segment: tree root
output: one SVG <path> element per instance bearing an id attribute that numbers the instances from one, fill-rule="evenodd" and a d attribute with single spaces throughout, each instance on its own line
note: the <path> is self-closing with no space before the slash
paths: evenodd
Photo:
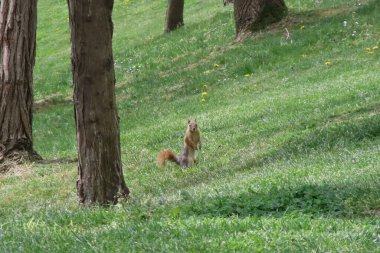
<path id="1" fill-rule="evenodd" d="M 0 144 L 0 174 L 3 174 L 16 167 L 21 164 L 42 160 L 42 158 L 38 153 L 34 151 L 30 152 L 26 150 L 13 150 L 9 152 L 5 153 L 4 154 L 5 149 L 4 145 Z"/>

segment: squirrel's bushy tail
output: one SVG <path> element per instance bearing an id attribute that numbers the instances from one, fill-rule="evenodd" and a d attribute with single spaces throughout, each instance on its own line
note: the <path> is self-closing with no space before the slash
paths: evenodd
<path id="1" fill-rule="evenodd" d="M 176 155 L 171 151 L 169 150 L 165 150 L 161 152 L 160 152 L 157 157 L 157 163 L 160 168 L 163 168 L 165 165 L 165 161 L 168 160 L 177 164 L 179 164 L 179 162 Z"/>

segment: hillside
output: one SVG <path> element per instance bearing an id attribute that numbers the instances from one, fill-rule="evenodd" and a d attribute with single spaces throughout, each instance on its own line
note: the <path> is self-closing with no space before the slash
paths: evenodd
<path id="1" fill-rule="evenodd" d="M 185 0 L 185 26 L 170 34 L 163 34 L 166 1 L 114 0 L 114 51 L 118 110 L 121 120 L 121 147 L 125 179 L 132 193 L 130 200 L 109 208 L 79 209 L 75 189 L 76 163 L 30 164 L 0 178 L 0 252 L 306 252 L 377 252 L 380 247 L 380 70 L 380 0 L 286 1 L 290 11 L 287 19 L 264 30 L 241 43 L 234 43 L 233 6 L 224 7 L 221 0 Z M 71 101 L 72 89 L 68 19 L 66 1 L 38 0 L 37 54 L 34 79 L 36 106 L 33 125 L 35 149 L 47 160 L 76 158 L 76 147 L 73 108 Z M 180 152 L 187 118 L 196 118 L 202 131 L 203 149 L 198 154 L 198 165 L 185 170 L 172 165 L 159 169 L 155 163 L 157 153 L 164 148 Z"/>

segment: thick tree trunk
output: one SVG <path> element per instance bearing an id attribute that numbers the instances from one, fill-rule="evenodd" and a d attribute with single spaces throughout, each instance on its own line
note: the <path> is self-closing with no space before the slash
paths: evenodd
<path id="1" fill-rule="evenodd" d="M 285 4 L 284 0 L 234 0 L 234 12 L 235 18 L 236 36 L 238 37 L 243 36 L 248 33 L 248 34 L 263 28 L 267 25 L 281 20 L 287 13 L 287 8 Z"/>
<path id="2" fill-rule="evenodd" d="M 92 0 L 86 1 L 68 0 L 70 20 L 72 51 L 72 60 L 74 91 L 74 104 L 78 149 L 78 174 L 77 188 L 80 204 L 87 206 L 97 203 L 101 205 L 115 203 L 118 196 L 128 197 L 129 191 L 125 183 L 122 168 L 120 149 L 119 128 L 115 97 L 115 81 L 114 64 L 112 52 L 112 39 L 113 29 L 112 18 L 113 0 Z"/>
<path id="3" fill-rule="evenodd" d="M 0 7 L 0 163 L 8 159 L 23 161 L 25 159 L 32 160 L 41 158 L 33 151 L 32 132 L 32 114 L 33 96 L 32 92 L 33 82 L 33 69 L 35 60 L 37 7 L 37 0 L 2 0 Z"/>
<path id="4" fill-rule="evenodd" d="M 184 4 L 184 0 L 169 0 L 168 2 L 168 6 L 166 18 L 165 32 L 170 32 L 184 25 L 183 16 Z"/>

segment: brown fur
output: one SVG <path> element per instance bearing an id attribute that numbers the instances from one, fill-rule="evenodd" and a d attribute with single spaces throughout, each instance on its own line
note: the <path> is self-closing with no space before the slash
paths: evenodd
<path id="1" fill-rule="evenodd" d="M 168 160 L 174 162 L 176 162 L 176 155 L 172 152 L 169 150 L 165 150 L 161 152 L 160 152 L 157 157 L 157 162 L 159 167 L 162 168 L 165 166 L 165 161 Z"/>
<path id="2" fill-rule="evenodd" d="M 187 128 L 184 139 L 184 146 L 182 152 L 179 156 L 175 156 L 173 152 L 169 150 L 165 150 L 159 153 L 157 157 L 157 163 L 160 168 L 165 167 L 165 161 L 168 160 L 174 162 L 183 167 L 190 167 L 196 162 L 195 157 L 195 150 L 201 149 L 201 143 L 200 134 L 196 120 L 189 120 Z"/>

